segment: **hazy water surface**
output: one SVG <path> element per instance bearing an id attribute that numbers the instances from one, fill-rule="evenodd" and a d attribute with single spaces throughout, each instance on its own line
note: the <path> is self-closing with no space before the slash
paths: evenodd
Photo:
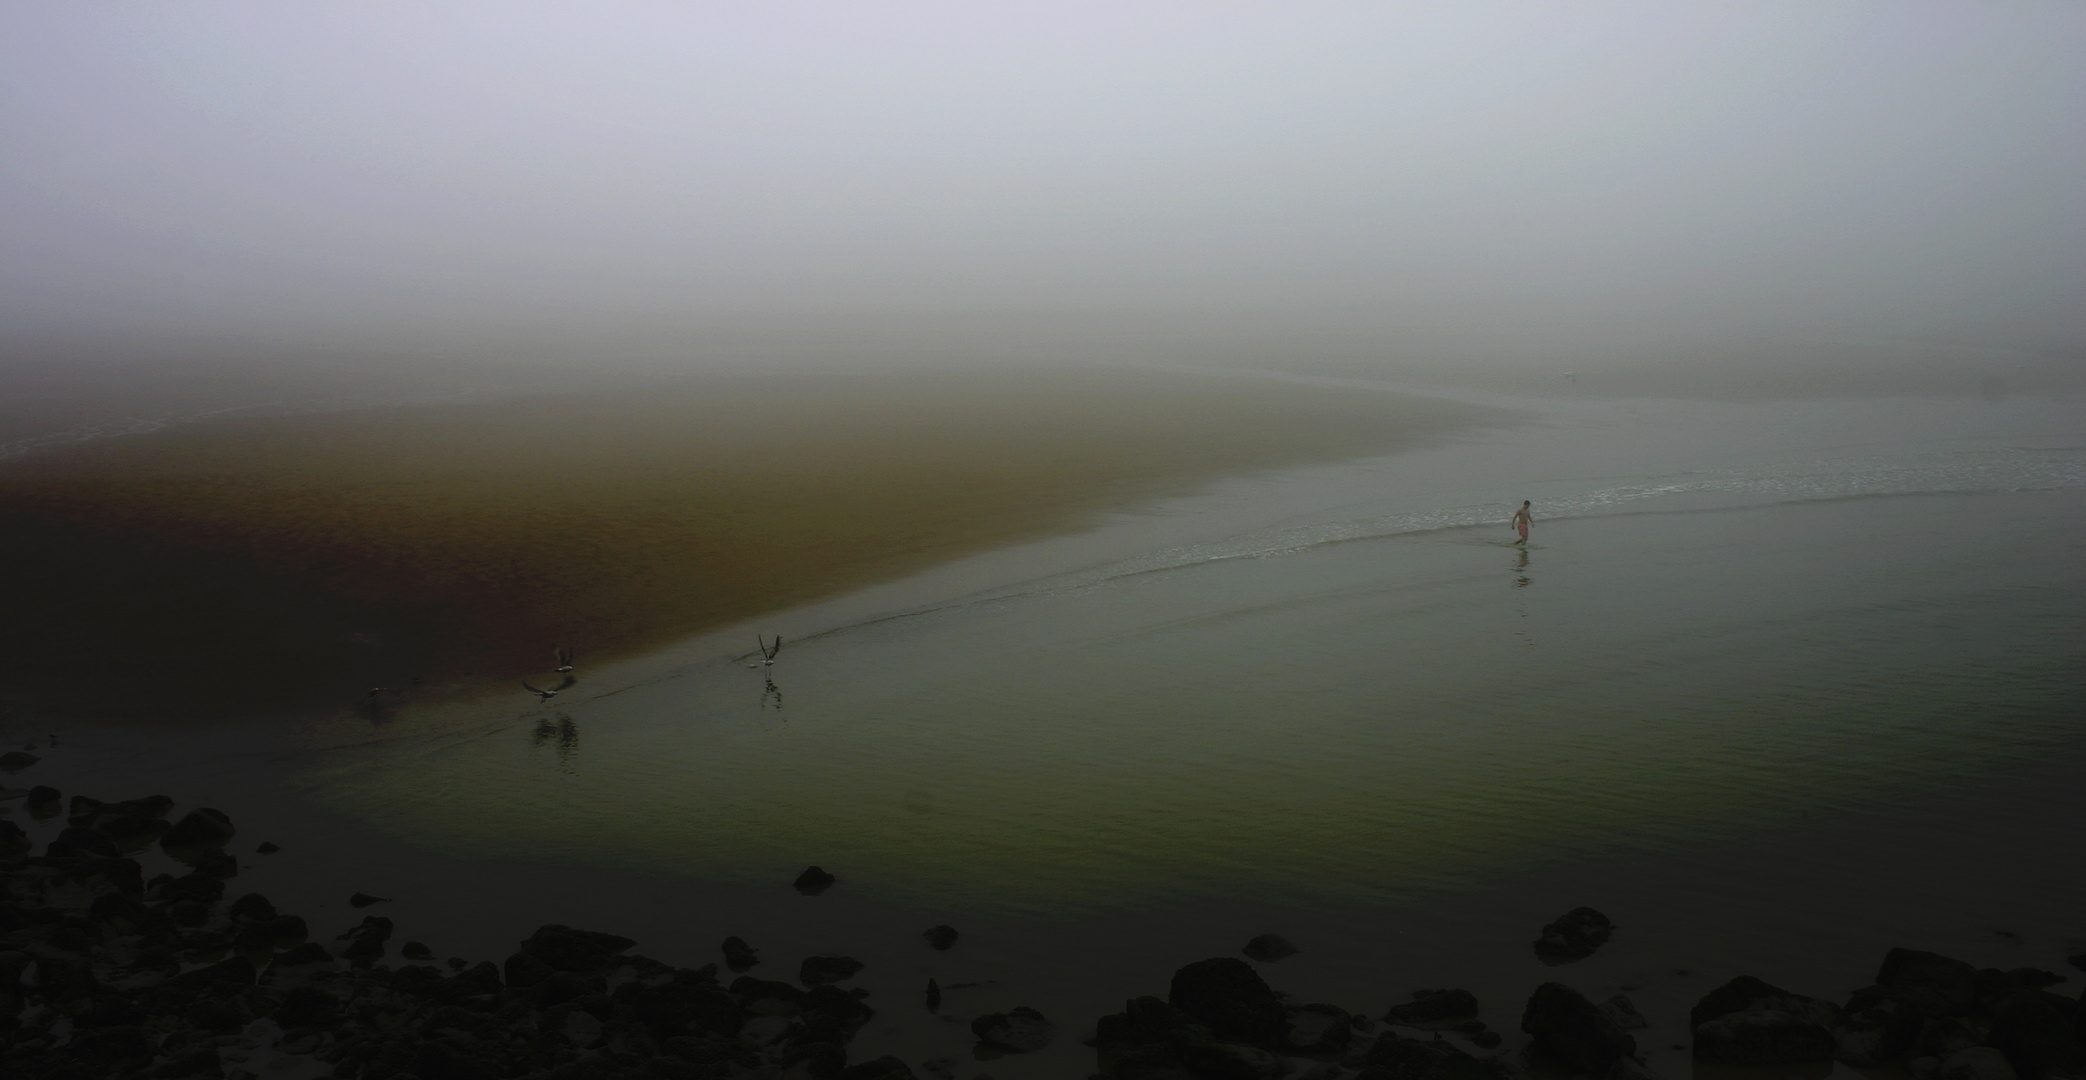
<path id="1" fill-rule="evenodd" d="M 998 587 L 930 602 L 927 590 L 871 619 L 841 603 L 769 620 L 748 631 L 745 648 L 684 651 L 627 680 L 586 682 L 548 709 L 518 706 L 504 716 L 441 731 L 402 723 L 385 737 L 312 760 L 310 783 L 325 800 L 441 848 L 552 856 L 742 882 L 784 879 L 807 862 L 837 869 L 858 887 L 900 900 L 928 896 L 1014 910 L 1105 907 L 1158 897 L 1374 902 L 1473 884 L 1529 864 L 1736 837 L 1810 813 L 1943 792 L 2052 756 L 2077 755 L 2083 647 L 2078 498 L 2086 483 L 2076 412 L 2066 404 L 1909 401 L 1738 405 L 1564 402 L 1541 423 L 1463 444 L 1237 485 L 1121 519 L 1078 544 L 1007 554 Z M 793 638 L 773 670 L 749 670 L 752 629 L 788 629 Z M 1517 496 L 1535 499 L 1538 528 L 1525 551 L 1503 523 Z M 1058 561 L 1042 578 L 1014 579 L 1012 571 Z"/>

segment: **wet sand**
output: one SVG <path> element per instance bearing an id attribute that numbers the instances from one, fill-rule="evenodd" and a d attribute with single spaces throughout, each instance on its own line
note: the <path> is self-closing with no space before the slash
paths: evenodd
<path id="1" fill-rule="evenodd" d="M 1066 531 L 1216 476 L 1415 447 L 1504 414 L 1390 395 L 1162 374 L 1062 372 L 1043 374 L 893 373 L 663 381 L 638 390 L 423 407 L 232 419 L 73 446 L 9 461 L 0 477 L 0 559 L 21 568 L 0 643 L 15 660 L 10 693 L 59 714 L 156 719 L 345 707 L 381 686 L 374 708 L 395 696 L 464 694 L 548 674 L 554 643 L 599 662 L 1027 537 Z"/>

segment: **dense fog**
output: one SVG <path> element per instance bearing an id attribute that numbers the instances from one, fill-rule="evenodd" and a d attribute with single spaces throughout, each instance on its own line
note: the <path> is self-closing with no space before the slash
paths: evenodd
<path id="1" fill-rule="evenodd" d="M 0 12 L 0 349 L 14 366 L 173 359 L 402 365 L 484 359 L 642 366 L 1063 359 L 1498 376 L 1513 372 L 1747 370 L 1786 380 L 1827 368 L 1953 372 L 1942 386 L 2056 386 L 2086 358 L 2086 8 L 2067 3 L 1478 4 L 1160 4 L 392 5 L 238 3 L 100 6 L 14 4 Z"/>

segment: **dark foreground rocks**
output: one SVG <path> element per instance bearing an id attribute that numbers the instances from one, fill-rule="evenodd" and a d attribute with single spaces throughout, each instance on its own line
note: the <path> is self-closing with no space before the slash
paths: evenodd
<path id="1" fill-rule="evenodd" d="M 386 916 L 366 916 L 342 933 L 312 940 L 306 921 L 254 892 L 230 896 L 223 878 L 203 871 L 145 881 L 139 862 L 106 852 L 156 839 L 199 857 L 234 834 L 228 817 L 199 809 L 166 827 L 171 799 L 119 803 L 77 800 L 66 833 L 44 855 L 29 855 L 18 825 L 0 837 L 0 1076 L 84 1080 L 235 1076 L 256 1053 L 315 1057 L 343 1080 L 491 1080 L 495 1078 L 700 1080 L 747 1075 L 804 1077 L 808 1080 L 899 1080 L 915 1074 L 896 1058 L 848 1065 L 848 1043 L 876 1011 L 861 999 L 868 992 L 741 979 L 723 987 L 713 966 L 678 968 L 631 952 L 636 943 L 627 937 L 555 924 L 542 926 L 502 962 L 385 965 L 396 928 Z M 1016 1050 L 1048 1043 L 1048 1024 L 1016 1012 L 988 1032 L 995 1043 Z M 861 966 L 845 957 L 817 958 L 815 981 Z"/>
<path id="2" fill-rule="evenodd" d="M 1226 956 L 1192 963 L 1175 972 L 1167 1001 L 1148 996 L 1128 1000 L 1123 1011 L 1099 1019 L 1094 1039 L 1101 1076 L 1126 1080 L 1272 1080 L 1293 1074 L 1301 1066 L 1319 1069 L 1314 1075 L 1372 1080 L 1495 1080 L 1508 1075 L 1508 1068 L 1495 1058 L 1476 1056 L 1436 1036 L 1426 1040 L 1389 1030 L 1371 1038 L 1360 1035 L 1375 1023 L 1329 1003 L 1299 1004 L 1273 990 L 1247 963 Z M 1485 1026 L 1472 1020 L 1474 1031 Z"/>
<path id="3" fill-rule="evenodd" d="M 1831 1057 L 1864 1070 L 1900 1063 L 1918 1080 L 2005 1080 L 2001 1062 L 2021 1080 L 2086 1080 L 2086 1007 L 2079 998 L 2049 991 L 2062 977 L 2035 969 L 1983 969 L 1934 953 L 1899 948 L 1891 950 L 1879 968 L 1874 984 L 1855 992 L 1830 1020 Z"/>

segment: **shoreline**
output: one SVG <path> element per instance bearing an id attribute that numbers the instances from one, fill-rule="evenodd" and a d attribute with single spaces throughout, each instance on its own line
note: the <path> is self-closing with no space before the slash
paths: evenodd
<path id="1" fill-rule="evenodd" d="M 108 718 L 253 714 L 356 704 L 381 714 L 404 699 L 453 700 L 550 674 L 552 646 L 568 645 L 592 662 L 624 658 L 761 614 L 799 606 L 995 547 L 1078 531 L 1104 515 L 1238 473 L 1399 451 L 1510 418 L 1501 410 L 1380 393 L 1143 372 L 941 373 L 688 380 L 635 391 L 226 421 L 67 448 L 0 466 L 0 507 L 10 518 L 0 556 L 47 569 L 18 599 L 22 617 L 0 630 L 0 645 L 21 659 L 18 687 L 54 711 Z M 110 665 L 139 673 L 118 686 L 96 676 Z M 199 680 L 197 653 L 226 658 Z"/>

